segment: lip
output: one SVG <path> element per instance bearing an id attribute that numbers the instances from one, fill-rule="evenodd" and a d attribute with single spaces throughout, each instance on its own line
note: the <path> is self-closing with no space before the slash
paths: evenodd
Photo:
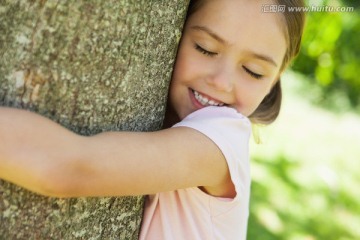
<path id="1" fill-rule="evenodd" d="M 196 99 L 194 94 L 193 89 L 189 88 L 189 93 L 191 101 L 195 107 L 196 109 L 200 109 L 205 107 L 207 107 L 202 104 Z M 210 100 L 212 100 L 216 102 L 222 102 L 205 94 L 201 92 L 197 91 L 199 93 L 203 96 Z"/>
<path id="2" fill-rule="evenodd" d="M 189 93 L 190 99 L 193 105 L 196 109 L 196 110 L 206 107 L 200 103 L 195 97 L 193 90 L 189 88 Z"/>

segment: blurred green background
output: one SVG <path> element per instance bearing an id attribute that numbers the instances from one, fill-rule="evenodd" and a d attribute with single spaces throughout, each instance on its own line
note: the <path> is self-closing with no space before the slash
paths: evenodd
<path id="1" fill-rule="evenodd" d="M 252 173 L 253 179 L 248 236 L 248 240 L 360 240 L 360 167 L 360 76 L 360 6 L 360 0 L 314 1 L 308 0 L 308 5 L 331 6 L 349 6 L 355 9 L 350 12 L 307 12 L 307 19 L 301 52 L 290 70 L 286 72 L 282 78 L 284 93 L 283 109 L 278 120 L 270 126 L 257 128 L 262 144 L 256 144 L 254 139 L 251 143 L 252 153 Z"/>

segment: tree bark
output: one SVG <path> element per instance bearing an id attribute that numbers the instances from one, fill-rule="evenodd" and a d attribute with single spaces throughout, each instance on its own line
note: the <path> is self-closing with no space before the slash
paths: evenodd
<path id="1" fill-rule="evenodd" d="M 41 114 L 80 134 L 90 135 L 103 131 L 129 130 L 134 131 L 153 131 L 161 127 L 166 105 L 167 93 L 178 42 L 180 38 L 188 1 L 166 0 L 162 1 L 136 0 L 90 0 L 86 1 L 64 0 L 0 0 L 0 105 L 28 109 Z M 58 199 L 39 196 L 7 182 L 0 180 L 0 239 L 138 239 L 143 207 L 143 197 Z"/>

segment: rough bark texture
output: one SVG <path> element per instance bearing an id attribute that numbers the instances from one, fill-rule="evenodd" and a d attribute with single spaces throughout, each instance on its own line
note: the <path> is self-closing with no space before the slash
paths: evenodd
<path id="1" fill-rule="evenodd" d="M 88 135 L 110 130 L 153 131 L 160 128 L 163 118 L 169 81 L 188 1 L 166 0 L 162 1 L 136 0 L 90 0 L 86 1 L 64 0 L 0 0 L 0 105 L 28 109 L 39 113 L 80 134 Z M 141 219 L 143 204 L 143 197 L 58 199 L 39 196 L 0 179 L 0 239 L 137 239 Z"/>

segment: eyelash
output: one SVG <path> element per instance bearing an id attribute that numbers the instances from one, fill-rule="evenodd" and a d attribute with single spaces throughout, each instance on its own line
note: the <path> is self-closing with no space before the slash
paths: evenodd
<path id="1" fill-rule="evenodd" d="M 201 45 L 195 44 L 195 49 L 201 53 L 208 56 L 212 57 L 217 55 L 217 53 L 208 51 L 200 46 Z M 243 68 L 246 72 L 248 74 L 252 77 L 256 79 L 260 79 L 264 76 L 260 74 L 258 74 L 256 73 L 247 68 L 248 67 L 243 66 Z"/>
<path id="2" fill-rule="evenodd" d="M 201 53 L 208 56 L 212 57 L 217 55 L 217 53 L 208 51 L 197 44 L 195 44 L 195 49 Z"/>
<path id="3" fill-rule="evenodd" d="M 252 77 L 256 79 L 261 79 L 263 76 L 264 75 L 258 74 L 250 70 L 244 66 L 243 67 L 243 68 L 246 72 L 247 73 Z"/>

